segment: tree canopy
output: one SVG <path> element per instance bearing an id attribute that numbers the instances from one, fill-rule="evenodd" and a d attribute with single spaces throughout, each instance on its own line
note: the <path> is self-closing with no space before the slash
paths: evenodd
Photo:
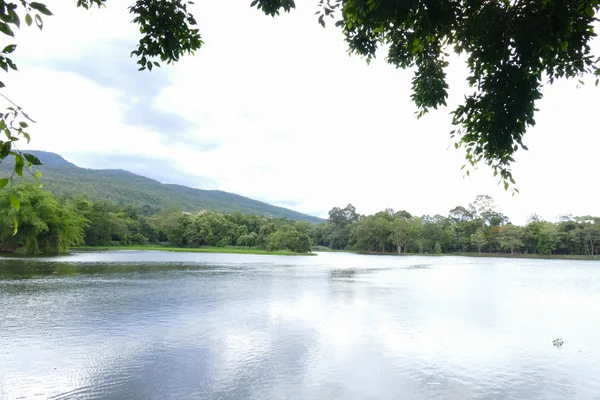
<path id="1" fill-rule="evenodd" d="M 600 8 L 599 0 L 321 0 L 317 8 L 318 22 L 324 25 L 329 18 L 342 30 L 350 53 L 364 57 L 369 62 L 375 58 L 381 48 L 387 50 L 386 61 L 396 68 L 414 68 L 411 97 L 417 107 L 417 116 L 421 117 L 429 111 L 445 105 L 449 90 L 445 73 L 451 51 L 466 55 L 469 74 L 467 81 L 473 92 L 452 112 L 455 129 L 450 134 L 457 139 L 455 146 L 465 148 L 468 165 L 484 162 L 500 175 L 506 188 L 514 182 L 510 168 L 515 153 L 521 148 L 526 149 L 522 139 L 528 127 L 535 125 L 536 101 L 541 98 L 543 85 L 559 78 L 580 78 L 587 74 L 600 75 L 600 58 L 592 53 L 590 43 L 596 35 L 594 28 Z M 131 52 L 142 70 L 176 62 L 184 55 L 193 53 L 202 47 L 203 43 L 197 23 L 189 8 L 193 2 L 185 0 L 137 0 L 129 7 L 134 23 L 139 24 L 141 37 L 138 46 Z M 6 133 L 6 139 L 0 141 L 0 162 L 10 154 L 15 155 L 15 173 L 19 175 L 40 161 L 18 151 L 15 143 L 20 139 L 30 140 L 26 130 L 32 120 L 19 106 L 13 104 L 0 117 L 0 129 Z M 42 30 L 43 17 L 53 15 L 43 3 L 21 0 L 0 0 L 0 32 L 8 37 L 14 37 L 14 29 L 20 27 L 22 17 L 27 26 L 34 23 Z M 250 4 L 271 17 L 296 7 L 294 0 L 254 0 Z M 6 71 L 18 69 L 9 56 L 16 50 L 16 44 L 8 44 L 0 54 L 0 67 Z M 75 5 L 86 9 L 104 6 L 107 0 L 77 0 Z M 2 179 L 0 186 L 9 182 Z"/>
<path id="2" fill-rule="evenodd" d="M 525 226 L 520 226 L 510 223 L 505 215 L 495 210 L 496 206 L 492 198 L 486 195 L 480 195 L 468 207 L 458 206 L 449 211 L 448 215 L 424 215 L 420 217 L 412 216 L 407 211 L 395 212 L 389 209 L 367 216 L 358 214 L 352 205 L 348 205 L 344 210 L 352 210 L 352 218 L 340 224 L 338 218 L 341 211 L 338 207 L 332 209 L 327 223 L 314 224 L 308 233 L 315 244 L 338 250 L 353 250 L 371 253 L 467 253 L 471 252 L 500 253 L 524 253 L 528 254 L 598 256 L 600 249 L 600 217 L 584 216 L 578 217 L 566 216 L 558 223 L 547 222 L 534 215 L 529 220 Z"/>
<path id="3" fill-rule="evenodd" d="M 14 252 L 19 250 L 25 253 L 65 253 L 69 247 L 83 242 L 84 236 L 84 230 L 88 221 L 73 208 L 58 201 L 51 192 L 45 191 L 33 184 L 16 186 L 13 190 L 15 194 L 11 194 L 6 190 L 0 191 L 0 207 L 3 211 L 0 215 L 0 251 L 7 252 Z M 8 204 L 13 201 L 12 196 L 18 196 L 20 202 L 18 207 L 12 207 Z M 17 218 L 19 222 L 19 228 L 17 232 L 14 222 Z"/>
<path id="4" fill-rule="evenodd" d="M 184 212 L 176 207 L 163 207 L 106 201 L 91 201 L 84 195 L 55 197 L 52 192 L 40 189 L 38 185 L 16 185 L 12 190 L 0 190 L 0 210 L 7 211 L 0 214 L 0 252 L 47 253 L 59 253 L 67 251 L 68 247 L 83 244 L 88 246 L 161 245 L 184 248 L 213 247 L 235 247 L 273 251 L 310 252 L 313 246 L 318 250 L 350 250 L 372 253 L 463 253 L 467 252 L 492 253 L 517 253 L 596 257 L 600 256 L 600 217 L 586 216 L 564 216 L 558 223 L 546 222 L 534 214 L 523 227 L 509 223 L 507 217 L 494 210 L 495 218 L 487 218 L 485 212 L 479 211 L 467 218 L 455 218 L 458 210 L 493 210 L 497 207 L 489 196 L 478 196 L 471 205 L 455 207 L 446 215 L 430 215 L 414 216 L 404 210 L 396 212 L 389 208 L 368 216 L 362 215 L 350 204 L 343 208 L 333 207 L 328 220 L 319 224 L 236 212 L 222 213 L 207 211 L 192 213 Z M 11 195 L 19 196 L 21 202 L 17 210 L 9 206 Z M 15 233 L 13 220 L 19 214 L 19 230 Z"/>

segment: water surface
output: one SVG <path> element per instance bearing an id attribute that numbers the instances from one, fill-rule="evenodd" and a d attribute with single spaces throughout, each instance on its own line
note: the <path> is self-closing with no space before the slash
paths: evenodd
<path id="1" fill-rule="evenodd" d="M 0 399 L 11 399 L 423 399 L 600 399 L 600 262 L 448 257 L 402 257 L 323 253 L 316 257 L 299 257 L 135 251 L 72 254 L 55 258 L 17 259 L 0 258 Z M 565 339 L 562 349 L 551 346 L 556 336 Z"/>

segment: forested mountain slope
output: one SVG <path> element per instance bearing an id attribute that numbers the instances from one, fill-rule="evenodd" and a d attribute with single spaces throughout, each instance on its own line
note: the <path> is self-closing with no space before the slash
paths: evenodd
<path id="1" fill-rule="evenodd" d="M 231 193 L 218 190 L 208 190 L 196 189 L 180 185 L 168 184 L 163 184 L 155 180 L 123 170 L 117 169 L 98 170 L 81 168 L 67 161 L 58 154 L 40 151 L 27 151 L 38 157 L 44 165 L 37 168 L 44 174 L 42 180 L 45 188 L 51 191 L 57 196 L 78 196 L 86 193 L 88 198 L 94 201 L 103 200 L 110 201 L 120 204 L 130 204 L 140 206 L 148 205 L 154 208 L 159 209 L 176 206 L 185 211 L 193 212 L 208 210 L 223 213 L 239 212 L 313 222 L 322 222 L 319 218 Z M 0 175 L 6 176 L 14 165 L 14 159 L 8 158 L 0 164 Z"/>

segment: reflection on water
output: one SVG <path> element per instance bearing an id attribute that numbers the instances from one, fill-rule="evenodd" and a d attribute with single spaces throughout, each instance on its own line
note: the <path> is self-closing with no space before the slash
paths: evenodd
<path id="1" fill-rule="evenodd" d="M 147 252 L 102 252 L 32 260 L 0 259 L 0 398 L 107 399 L 135 398 L 163 399 L 600 399 L 600 345 L 600 262 L 482 259 L 451 257 L 375 257 L 345 254 L 321 254 L 317 257 L 289 257 Z M 561 349 L 552 346 L 552 340 L 560 336 L 566 341 Z"/>

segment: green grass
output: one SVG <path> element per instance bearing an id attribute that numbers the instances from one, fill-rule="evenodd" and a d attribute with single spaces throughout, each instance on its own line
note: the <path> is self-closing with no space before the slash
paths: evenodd
<path id="1" fill-rule="evenodd" d="M 301 256 L 316 255 L 313 253 L 298 253 L 287 250 L 271 251 L 253 248 L 233 247 L 208 247 L 210 246 L 195 248 L 183 248 L 162 246 L 142 245 L 132 245 L 128 246 L 86 246 L 74 247 L 70 250 L 91 250 L 95 251 L 118 250 L 153 250 L 158 251 L 181 252 L 214 253 L 237 254 L 247 254 L 270 255 Z"/>

